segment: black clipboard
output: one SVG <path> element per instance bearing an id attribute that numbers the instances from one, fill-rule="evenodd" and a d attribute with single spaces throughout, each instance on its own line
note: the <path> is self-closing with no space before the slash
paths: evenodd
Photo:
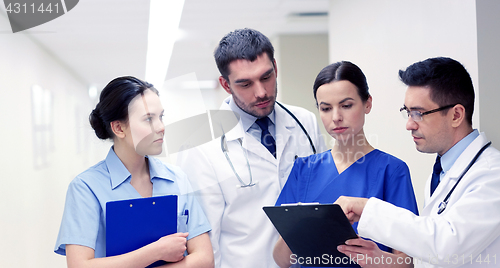
<path id="1" fill-rule="evenodd" d="M 345 255 L 337 250 L 337 246 L 345 243 L 348 239 L 359 238 L 339 205 L 335 204 L 299 204 L 295 205 L 290 205 L 263 207 L 265 212 L 281 236 L 289 247 L 292 253 L 296 254 L 295 261 L 303 260 L 302 266 L 327 267 L 360 267 Z M 309 260 L 315 263 L 307 264 L 305 260 Z"/>
<path id="2" fill-rule="evenodd" d="M 177 232 L 177 201 L 178 197 L 175 195 L 162 196 L 134 199 L 106 202 L 106 257 L 119 255 L 133 251 L 153 242 L 166 235 L 172 234 Z M 147 267 L 155 267 L 167 263 L 163 261 L 158 261 Z"/>

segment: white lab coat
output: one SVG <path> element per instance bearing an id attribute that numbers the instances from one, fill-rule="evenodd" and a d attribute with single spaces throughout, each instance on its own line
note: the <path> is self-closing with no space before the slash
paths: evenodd
<path id="1" fill-rule="evenodd" d="M 427 181 L 425 191 L 425 205 L 419 217 L 408 211 L 376 199 L 370 199 L 365 207 L 359 223 L 358 230 L 360 235 L 402 251 L 415 258 L 415 267 L 500 267 L 500 152 L 491 146 L 485 150 L 476 162 L 464 176 L 450 197 L 447 207 L 442 214 L 438 215 L 438 207 L 452 188 L 460 175 L 464 171 L 476 154 L 488 141 L 483 132 L 464 151 L 445 175 L 431 197 L 430 192 L 430 177 Z"/>
<path id="2" fill-rule="evenodd" d="M 209 233 L 214 251 L 216 267 L 229 268 L 254 268 L 277 267 L 272 257 L 272 253 L 278 234 L 261 207 L 274 205 L 287 179 L 296 156 L 302 157 L 312 154 L 312 150 L 306 136 L 300 127 L 290 115 L 279 106 L 275 104 L 275 123 L 277 160 L 275 159 L 261 143 L 242 129 L 241 123 L 226 134 L 228 153 L 234 167 L 243 181 L 248 184 L 250 179 L 247 165 L 242 147 L 244 148 L 247 153 L 255 186 L 249 187 L 240 187 L 241 183 L 237 179 L 221 149 L 221 138 L 216 139 L 208 143 L 180 153 L 178 157 L 178 163 L 187 174 L 212 227 L 212 231 Z M 290 106 L 286 106 L 301 122 L 311 137 L 318 153 L 327 149 L 320 134 L 316 118 L 314 114 L 302 108 Z M 220 109 L 229 109 L 229 97 L 223 103 Z M 238 138 L 242 140 L 241 148 Z"/>

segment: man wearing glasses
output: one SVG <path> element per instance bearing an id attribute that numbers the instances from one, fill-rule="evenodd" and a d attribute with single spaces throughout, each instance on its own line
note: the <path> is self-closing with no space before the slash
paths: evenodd
<path id="1" fill-rule="evenodd" d="M 340 197 L 336 202 L 341 206 L 351 222 L 359 221 L 358 229 L 360 236 L 365 237 L 400 250 L 414 258 L 415 267 L 500 267 L 500 152 L 491 146 L 484 133 L 472 128 L 472 116 L 474 108 L 474 91 L 471 79 L 465 68 L 458 62 L 449 58 L 431 58 L 424 61 L 415 63 L 399 73 L 401 80 L 408 86 L 405 97 L 404 106 L 400 110 L 407 120 L 406 127 L 411 133 L 418 151 L 426 153 L 437 153 L 436 163 L 425 187 L 425 205 L 419 217 L 411 212 L 374 198 L 367 199 L 348 197 Z M 339 247 L 339 251 L 352 256 L 363 254 L 362 248 L 357 247 L 357 238 Z"/>

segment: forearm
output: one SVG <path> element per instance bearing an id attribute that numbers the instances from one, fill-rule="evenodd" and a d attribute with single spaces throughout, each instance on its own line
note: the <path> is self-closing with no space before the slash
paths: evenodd
<path id="1" fill-rule="evenodd" d="M 75 245 L 66 245 L 67 257 L 67 262 L 68 268 L 101 268 L 99 267 L 108 268 L 132 268 L 145 267 L 159 260 L 159 255 L 155 253 L 154 245 L 150 244 L 148 245 L 128 253 L 116 256 L 101 258 L 94 258 L 94 250 L 83 246 Z"/>
<path id="2" fill-rule="evenodd" d="M 456 204 L 448 209 L 448 214 L 439 217 L 423 216 L 417 216 L 410 212 L 383 202 L 379 200 L 371 200 L 367 206 L 370 212 L 364 214 L 357 229 L 361 235 L 376 240 L 392 248 L 397 248 L 418 259 L 428 260 L 435 256 L 432 260 L 435 264 L 445 267 L 453 267 L 448 256 L 477 256 L 488 245 L 488 241 L 495 238 L 493 234 L 498 234 L 498 224 L 499 214 L 492 213 L 487 215 L 480 215 L 484 211 L 496 212 L 500 209 L 491 207 L 487 202 L 483 202 L 478 198 L 475 203 L 480 203 L 481 210 L 471 210 L 469 205 Z M 408 238 L 412 239 L 412 243 L 408 243 Z M 395 236 L 402 239 L 394 239 Z M 481 230 L 480 233 L 474 230 Z M 464 215 L 468 215 L 465 219 Z"/>
<path id="3" fill-rule="evenodd" d="M 170 268 L 214 268 L 214 257 L 208 233 L 204 233 L 187 241 L 187 247 L 188 255 L 178 262 L 166 264 L 161 267 Z"/>
<path id="4" fill-rule="evenodd" d="M 208 252 L 196 252 L 186 256 L 184 259 L 178 262 L 166 264 L 160 267 L 171 268 L 213 268 L 214 264 L 213 253 L 208 254 Z"/>
<path id="5" fill-rule="evenodd" d="M 279 267 L 282 268 L 287 268 L 291 266 L 291 257 L 292 253 L 288 246 L 281 237 L 277 240 L 277 241 L 273 251 L 273 256 L 274 260 Z"/>

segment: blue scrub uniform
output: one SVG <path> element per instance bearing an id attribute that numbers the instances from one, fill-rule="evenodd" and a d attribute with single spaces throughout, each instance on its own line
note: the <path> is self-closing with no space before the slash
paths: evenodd
<path id="1" fill-rule="evenodd" d="M 112 146 L 105 160 L 88 169 L 73 179 L 68 188 L 62 222 L 54 251 L 59 254 L 66 255 L 66 244 L 73 244 L 85 246 L 94 249 L 96 258 L 105 257 L 106 239 L 106 202 L 111 201 L 140 198 L 141 196 L 130 183 L 131 175 L 115 153 Z M 210 231 L 210 226 L 200 206 L 192 194 L 192 190 L 186 175 L 177 167 L 163 163 L 159 160 L 148 156 L 150 178 L 153 184 L 153 196 L 178 195 L 178 232 L 189 232 L 188 240 L 206 232 Z"/>
<path id="2" fill-rule="evenodd" d="M 340 174 L 337 169 L 330 150 L 322 153 L 302 158 L 296 160 L 286 183 L 276 203 L 277 206 L 288 203 L 307 202 L 318 202 L 322 204 L 334 203 L 340 196 L 362 197 L 366 198 L 375 197 L 411 211 L 418 215 L 418 210 L 408 168 L 402 160 L 379 150 L 374 150 L 358 160 Z M 390 248 L 379 244 L 379 248 L 385 251 L 391 252 Z M 357 234 L 357 222 L 352 226 Z"/>

